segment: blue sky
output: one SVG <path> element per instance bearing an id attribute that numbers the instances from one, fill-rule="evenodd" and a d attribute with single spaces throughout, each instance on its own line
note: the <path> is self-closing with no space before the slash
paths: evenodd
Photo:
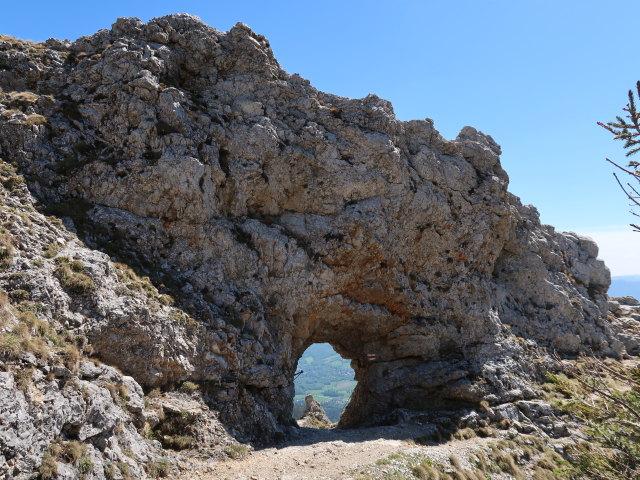
<path id="1" fill-rule="evenodd" d="M 391 101 L 400 120 L 430 117 L 444 136 L 452 139 L 464 125 L 471 125 L 493 136 L 503 147 L 502 162 L 511 179 L 510 190 L 539 209 L 543 221 L 560 229 L 592 234 L 601 245 L 601 255 L 616 275 L 640 273 L 640 253 L 634 253 L 638 234 L 629 233 L 633 217 L 604 157 L 624 161 L 624 151 L 596 122 L 612 120 L 626 103 L 626 93 L 640 77 L 639 65 L 635 58 L 634 22 L 640 15 L 640 1 L 545 0 L 372 1 L 192 1 L 28 2 L 5 2 L 0 20 L 0 33 L 38 41 L 52 37 L 73 39 L 108 27 L 119 16 L 136 16 L 144 20 L 179 11 L 195 14 L 219 30 L 226 30 L 240 20 L 268 38 L 278 60 L 287 71 L 300 73 L 321 90 L 349 97 L 363 97 L 372 92 Z"/>

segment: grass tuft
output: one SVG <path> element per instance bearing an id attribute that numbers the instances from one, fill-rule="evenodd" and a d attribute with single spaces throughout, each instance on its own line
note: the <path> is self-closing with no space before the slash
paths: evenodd
<path id="1" fill-rule="evenodd" d="M 55 457 L 50 453 L 45 453 L 42 458 L 41 464 L 37 471 L 40 473 L 40 478 L 44 480 L 54 479 L 58 475 L 57 466 L 57 462 Z"/>
<path id="2" fill-rule="evenodd" d="M 164 478 L 169 476 L 170 472 L 170 465 L 167 459 L 161 459 L 158 461 L 152 461 L 147 463 L 146 467 L 147 473 L 150 477 L 155 478 Z"/>
<path id="3" fill-rule="evenodd" d="M 85 274 L 73 270 L 71 264 L 61 263 L 55 270 L 55 274 L 58 278 L 62 287 L 66 290 L 74 293 L 85 294 L 96 290 L 96 285 L 92 278 Z"/>
<path id="4" fill-rule="evenodd" d="M 233 459 L 241 459 L 245 457 L 249 454 L 249 450 L 247 446 L 239 443 L 228 446 L 224 449 L 224 453 L 228 456 Z"/>

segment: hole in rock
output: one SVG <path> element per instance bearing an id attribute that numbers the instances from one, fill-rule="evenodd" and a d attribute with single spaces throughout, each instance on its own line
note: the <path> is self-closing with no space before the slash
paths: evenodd
<path id="1" fill-rule="evenodd" d="M 333 422 L 338 422 L 341 414 L 349 401 L 357 382 L 354 378 L 354 371 L 351 367 L 350 360 L 342 358 L 329 343 L 316 343 L 308 347 L 298 362 L 297 369 L 298 375 L 294 378 L 295 392 L 293 411 L 293 418 L 299 421 L 305 409 L 305 397 L 310 394 L 323 408 L 329 418 Z"/>

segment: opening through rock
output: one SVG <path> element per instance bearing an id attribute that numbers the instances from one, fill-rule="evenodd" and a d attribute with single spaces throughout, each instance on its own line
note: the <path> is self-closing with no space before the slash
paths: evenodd
<path id="1" fill-rule="evenodd" d="M 340 416 L 350 399 L 357 382 L 354 378 L 354 371 L 351 367 L 350 360 L 342 358 L 329 343 L 316 343 L 308 347 L 298 362 L 297 374 L 294 380 L 295 390 L 293 409 L 293 418 L 298 421 L 303 414 L 306 405 L 305 398 L 309 395 L 322 406 L 331 422 L 335 423 L 340 420 Z M 321 423 L 305 425 L 321 427 Z"/>

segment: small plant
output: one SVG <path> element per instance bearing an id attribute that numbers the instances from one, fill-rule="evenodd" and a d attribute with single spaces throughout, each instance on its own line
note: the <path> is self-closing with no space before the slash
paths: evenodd
<path id="1" fill-rule="evenodd" d="M 173 306 L 175 302 L 172 296 L 166 294 L 162 294 L 157 297 L 158 302 L 163 305 L 166 306 Z"/>
<path id="2" fill-rule="evenodd" d="M 147 395 L 146 394 L 147 398 L 152 399 L 159 398 L 161 395 L 161 390 L 158 388 L 153 388 Z"/>
<path id="3" fill-rule="evenodd" d="M 158 461 L 153 461 L 149 462 L 146 466 L 147 474 L 153 478 L 161 478 L 168 477 L 170 473 L 170 465 L 167 459 L 162 458 Z"/>
<path id="4" fill-rule="evenodd" d="M 21 391 L 26 391 L 28 386 L 33 379 L 33 375 L 35 370 L 32 366 L 28 368 L 23 368 L 19 369 L 14 373 L 14 377 L 16 385 Z"/>
<path id="5" fill-rule="evenodd" d="M 29 114 L 24 122 L 25 126 L 30 127 L 38 125 L 43 125 L 47 123 L 47 118 L 39 114 Z"/>
<path id="6" fill-rule="evenodd" d="M 30 293 L 27 291 L 23 289 L 17 289 L 9 292 L 9 295 L 13 301 L 19 302 L 28 301 L 30 298 Z"/>
<path id="7" fill-rule="evenodd" d="M 61 459 L 69 463 L 76 464 L 81 458 L 86 456 L 88 446 L 78 441 L 69 441 L 62 444 Z"/>
<path id="8" fill-rule="evenodd" d="M 511 475 L 518 480 L 524 480 L 524 475 L 523 473 L 516 463 L 513 455 L 507 454 L 499 454 L 496 460 L 497 464 L 502 471 Z"/>
<path id="9" fill-rule="evenodd" d="M 58 246 L 54 243 L 52 243 L 46 246 L 43 252 L 43 256 L 48 259 L 55 257 L 58 253 Z"/>
<path id="10" fill-rule="evenodd" d="M 176 450 L 183 450 L 193 448 L 195 444 L 195 439 L 191 436 L 180 435 L 176 436 L 170 438 L 164 445 L 168 448 Z"/>
<path id="11" fill-rule="evenodd" d="M 455 432 L 452 437 L 459 440 L 467 440 L 476 437 L 476 433 L 473 429 L 469 428 L 465 428 Z"/>
<path id="12" fill-rule="evenodd" d="M 12 105 L 17 104 L 27 106 L 35 104 L 40 96 L 32 92 L 26 91 L 14 91 L 8 93 L 7 97 L 7 101 Z"/>
<path id="13" fill-rule="evenodd" d="M 127 463 L 123 462 L 116 462 L 116 464 L 115 464 L 120 472 L 123 476 L 124 477 L 128 477 L 129 475 L 129 466 Z"/>
<path id="14" fill-rule="evenodd" d="M 94 466 L 93 462 L 91 460 L 88 456 L 83 456 L 78 460 L 77 465 L 78 470 L 82 473 L 85 474 L 93 470 Z"/>
<path id="15" fill-rule="evenodd" d="M 416 466 L 412 468 L 412 472 L 418 479 L 423 480 L 440 480 L 441 478 L 440 472 L 433 466 L 422 463 L 422 464 Z"/>
<path id="16" fill-rule="evenodd" d="M 179 386 L 179 391 L 186 393 L 193 393 L 199 390 L 199 385 L 193 382 L 189 381 L 185 381 Z"/>
<path id="17" fill-rule="evenodd" d="M 14 249 L 13 245 L 12 238 L 8 233 L 2 232 L 0 235 L 0 268 L 4 269 L 10 266 L 13 260 L 14 253 Z"/>
<path id="18" fill-rule="evenodd" d="M 92 278 L 85 274 L 74 271 L 68 263 L 61 263 L 55 270 L 55 274 L 58 278 L 62 287 L 66 290 L 80 294 L 85 294 L 95 290 L 96 286 Z"/>
<path id="19" fill-rule="evenodd" d="M 231 459 L 239 459 L 243 458 L 247 456 L 249 452 L 248 446 L 238 443 L 237 444 L 233 444 L 224 448 L 224 453 L 228 455 Z"/>
<path id="20" fill-rule="evenodd" d="M 110 462 L 109 461 L 105 461 L 104 463 L 103 470 L 104 475 L 107 480 L 111 480 L 115 479 L 117 474 L 115 466 Z"/>
<path id="21" fill-rule="evenodd" d="M 77 372 L 78 368 L 79 361 L 81 356 L 79 350 L 75 345 L 71 344 L 67 344 L 59 350 L 59 354 L 65 367 L 73 372 Z"/>
<path id="22" fill-rule="evenodd" d="M 19 336 L 11 333 L 4 333 L 0 335 L 0 358 L 7 360 L 14 360 L 20 358 L 23 350 L 22 347 L 22 341 Z"/>
<path id="23" fill-rule="evenodd" d="M 69 266 L 73 272 L 83 272 L 85 267 L 83 262 L 79 260 L 72 260 L 74 261 L 70 261 Z"/>
<path id="24" fill-rule="evenodd" d="M 47 480 L 52 479 L 56 477 L 58 473 L 57 468 L 57 462 L 55 457 L 50 453 L 45 453 L 42 458 L 41 464 L 38 470 L 42 479 Z"/>
<path id="25" fill-rule="evenodd" d="M 30 332 L 30 327 L 26 324 L 21 322 L 15 325 L 11 331 L 0 334 L 0 356 L 6 360 L 16 360 L 21 358 L 22 354 L 26 352 L 31 353 L 40 359 L 44 359 L 48 358 L 50 353 L 48 345 L 44 342 L 42 338 L 32 336 Z"/>
<path id="26" fill-rule="evenodd" d="M 125 401 L 129 400 L 130 396 L 130 393 L 127 387 L 123 384 L 119 384 L 117 388 L 118 390 L 118 394 L 121 399 L 121 400 Z"/>
<path id="27" fill-rule="evenodd" d="M 0 184 L 5 188 L 10 191 L 14 191 L 20 185 L 24 184 L 24 178 L 20 175 L 18 175 L 15 167 L 5 162 L 0 161 Z"/>

